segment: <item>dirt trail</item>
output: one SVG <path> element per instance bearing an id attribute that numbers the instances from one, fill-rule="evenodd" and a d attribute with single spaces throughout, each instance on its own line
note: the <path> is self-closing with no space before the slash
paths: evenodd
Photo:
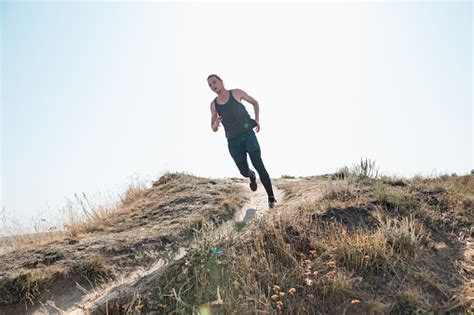
<path id="1" fill-rule="evenodd" d="M 474 274 L 474 239 L 470 236 L 466 242 L 466 244 L 464 253 L 464 257 L 465 261 L 464 267 L 469 274 Z M 472 277 L 471 277 L 466 285 L 467 294 L 468 298 L 472 301 L 474 301 L 474 278 Z"/>
<path id="2" fill-rule="evenodd" d="M 241 210 L 237 212 L 234 216 L 234 221 L 238 222 L 241 221 L 248 221 L 257 216 L 261 216 L 269 210 L 268 205 L 268 198 L 265 190 L 261 182 L 258 180 L 258 188 L 256 192 L 249 191 L 249 184 L 246 182 L 241 184 L 244 188 L 248 190 L 248 201 L 242 206 Z M 276 208 L 283 200 L 284 192 L 275 186 L 273 187 L 274 191 L 275 197 L 277 201 Z"/>
<path id="3" fill-rule="evenodd" d="M 63 312 L 67 314 L 79 315 L 93 313 L 98 309 L 100 309 L 109 302 L 121 296 L 128 296 L 134 292 L 137 285 L 139 285 L 140 281 L 161 273 L 169 264 L 182 258 L 186 255 L 187 251 L 183 248 L 179 248 L 175 255 L 168 260 L 160 259 L 152 266 L 145 270 L 142 268 L 137 269 L 136 271 L 118 280 L 103 286 L 81 298 L 74 306 Z M 39 311 L 32 314 L 39 315 L 46 314 Z M 49 306 L 53 306 L 50 303 Z"/>

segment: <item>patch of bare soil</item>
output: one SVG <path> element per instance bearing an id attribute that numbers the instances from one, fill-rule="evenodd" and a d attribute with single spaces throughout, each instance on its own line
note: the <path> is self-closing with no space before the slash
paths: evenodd
<path id="1" fill-rule="evenodd" d="M 273 209 L 269 209 L 268 202 L 268 197 L 264 188 L 260 181 L 258 181 L 258 187 L 257 191 L 253 192 L 249 189 L 249 184 L 245 182 L 240 183 L 243 189 L 247 191 L 247 201 L 238 212 L 237 211 L 234 217 L 234 221 L 238 222 L 241 221 L 247 222 L 255 217 L 263 216 L 267 211 L 273 211 Z M 276 186 L 273 187 L 275 197 L 277 201 L 276 206 L 284 203 L 284 192 Z"/>

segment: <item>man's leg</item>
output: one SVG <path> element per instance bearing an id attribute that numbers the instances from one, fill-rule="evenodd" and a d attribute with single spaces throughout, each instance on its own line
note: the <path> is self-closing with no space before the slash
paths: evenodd
<path id="1" fill-rule="evenodd" d="M 245 178 L 250 178 L 250 181 L 249 186 L 252 191 L 256 191 L 257 189 L 256 173 L 249 169 L 249 166 L 247 160 L 247 154 L 245 151 L 244 154 L 233 154 L 232 156 L 242 176 L 247 177 Z"/>
<path id="2" fill-rule="evenodd" d="M 237 163 L 236 161 L 236 164 L 238 168 L 241 175 L 245 177 L 249 178 L 251 174 L 250 171 L 249 166 L 247 160 L 243 161 L 245 162 L 241 162 Z"/>
<path id="3" fill-rule="evenodd" d="M 268 196 L 268 200 L 270 203 L 274 203 L 276 201 L 274 195 L 272 187 L 272 185 L 270 177 L 265 167 L 261 158 L 261 153 L 260 149 L 255 151 L 249 153 L 249 154 L 253 165 L 257 171 L 259 175 L 261 181 L 266 191 Z"/>
<path id="4" fill-rule="evenodd" d="M 229 141 L 228 142 L 228 148 L 231 155 L 242 176 L 247 177 L 247 178 L 251 176 L 251 172 L 247 161 L 247 153 L 245 149 L 245 142 L 238 138 L 237 139 L 233 139 Z"/>
<path id="5" fill-rule="evenodd" d="M 257 171 L 259 175 L 261 181 L 266 191 L 268 196 L 269 206 L 272 207 L 276 200 L 275 200 L 271 182 L 269 175 L 264 166 L 263 162 L 261 158 L 261 153 L 260 146 L 256 137 L 255 132 L 252 130 L 246 134 L 246 149 L 249 154 L 251 160 L 253 165 Z"/>

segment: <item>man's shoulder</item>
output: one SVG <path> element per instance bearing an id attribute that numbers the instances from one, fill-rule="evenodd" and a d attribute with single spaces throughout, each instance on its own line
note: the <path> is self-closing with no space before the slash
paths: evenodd
<path id="1" fill-rule="evenodd" d="M 246 94 L 244 90 L 237 88 L 231 90 L 233 95 L 239 99 L 244 95 Z"/>
<path id="2" fill-rule="evenodd" d="M 234 93 L 240 93 L 245 92 L 241 89 L 239 88 L 235 88 L 230 90 L 231 91 Z"/>

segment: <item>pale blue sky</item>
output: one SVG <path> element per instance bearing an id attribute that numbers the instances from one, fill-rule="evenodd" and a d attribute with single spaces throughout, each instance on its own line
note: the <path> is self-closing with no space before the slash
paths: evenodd
<path id="1" fill-rule="evenodd" d="M 164 171 L 183 171 L 205 177 L 240 176 L 227 150 L 223 129 L 216 134 L 211 131 L 209 103 L 215 96 L 205 83 L 208 73 L 220 74 L 228 88 L 242 88 L 260 102 L 262 131 L 258 134 L 264 161 L 271 176 L 278 177 L 284 174 L 303 176 L 332 172 L 343 166 L 355 163 L 363 156 L 375 159 L 383 173 L 405 176 L 443 172 L 465 174 L 473 168 L 472 53 L 472 6 L 470 2 L 448 3 L 367 3 L 307 4 L 117 3 L 3 2 L 1 6 L 2 142 L 2 203 L 6 210 L 23 221 L 40 213 L 46 217 L 54 217 L 74 194 L 84 192 L 88 195 L 120 193 L 134 177 L 153 181 Z"/>

